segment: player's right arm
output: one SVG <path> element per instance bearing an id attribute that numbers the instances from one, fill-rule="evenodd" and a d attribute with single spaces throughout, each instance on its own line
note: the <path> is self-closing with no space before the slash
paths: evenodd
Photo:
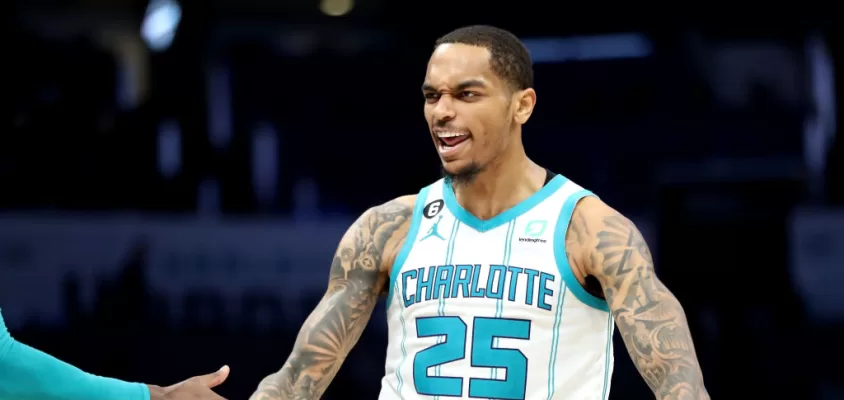
<path id="1" fill-rule="evenodd" d="M 126 382 L 111 378 L 90 374 L 45 353 L 16 341 L 9 333 L 0 314 L 0 399 L 5 400 L 185 400 L 225 400 L 210 389 L 222 383 L 228 375 L 227 366 L 216 373 L 192 378 L 175 385 L 164 387 Z"/>
<path id="2" fill-rule="evenodd" d="M 291 354 L 280 371 L 264 378 L 250 400 L 313 400 L 321 397 L 353 347 L 357 343 L 388 280 L 392 264 L 407 235 L 412 215 L 415 196 L 405 196 L 368 210 L 346 231 L 337 248 L 330 269 L 328 286 L 324 296 L 302 326 Z"/>

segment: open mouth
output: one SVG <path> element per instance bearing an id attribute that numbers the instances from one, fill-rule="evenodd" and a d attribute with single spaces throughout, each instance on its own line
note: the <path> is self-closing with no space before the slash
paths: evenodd
<path id="1" fill-rule="evenodd" d="M 436 134 L 438 151 L 443 159 L 451 158 L 457 155 L 461 148 L 463 148 L 471 137 L 470 134 L 462 132 L 437 132 Z"/>
<path id="2" fill-rule="evenodd" d="M 458 134 L 445 133 L 441 134 L 438 134 L 438 138 L 442 146 L 447 147 L 454 147 L 463 142 L 469 138 L 469 134 Z"/>
<path id="3" fill-rule="evenodd" d="M 436 134 L 440 145 L 445 148 L 450 148 L 455 147 L 465 141 L 470 137 L 468 133 L 449 132 L 441 132 Z"/>

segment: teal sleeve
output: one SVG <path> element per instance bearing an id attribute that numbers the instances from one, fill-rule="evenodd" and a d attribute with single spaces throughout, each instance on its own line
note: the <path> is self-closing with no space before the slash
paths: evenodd
<path id="1" fill-rule="evenodd" d="M 47 354 L 18 342 L 11 337 L 0 313 L 0 399 L 5 400 L 149 400 L 150 396 L 147 385 L 126 382 L 110 378 L 102 377 L 86 373 Z"/>

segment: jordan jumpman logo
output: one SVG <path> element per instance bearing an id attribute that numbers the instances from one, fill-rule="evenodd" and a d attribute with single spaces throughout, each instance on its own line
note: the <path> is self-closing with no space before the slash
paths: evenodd
<path id="1" fill-rule="evenodd" d="M 446 239 L 438 233 L 438 225 L 442 219 L 443 215 L 440 215 L 438 219 L 431 227 L 426 235 L 422 238 L 419 240 L 422 241 L 431 237 L 436 237 L 442 240 Z"/>

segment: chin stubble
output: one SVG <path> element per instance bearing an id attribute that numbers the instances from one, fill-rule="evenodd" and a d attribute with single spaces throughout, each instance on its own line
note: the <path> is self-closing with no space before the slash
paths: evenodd
<path id="1" fill-rule="evenodd" d="M 466 185 L 472 183 L 483 170 L 483 167 L 475 163 L 471 163 L 470 165 L 454 173 L 450 172 L 441 166 L 441 175 L 447 179 L 453 186 L 457 186 Z"/>

